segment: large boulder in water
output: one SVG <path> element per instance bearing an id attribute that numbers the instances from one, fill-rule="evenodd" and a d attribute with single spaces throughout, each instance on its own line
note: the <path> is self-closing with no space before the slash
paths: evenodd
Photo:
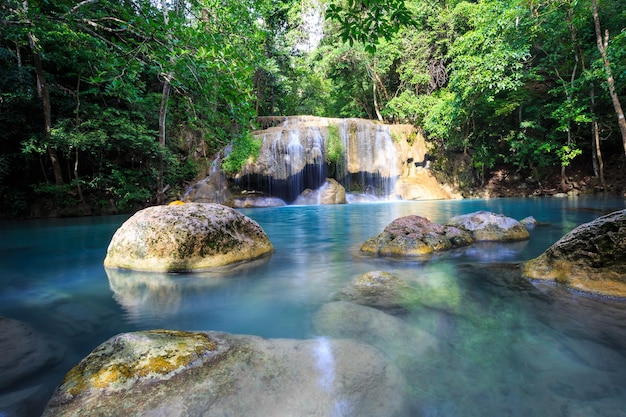
<path id="1" fill-rule="evenodd" d="M 525 226 L 515 219 L 499 214 L 486 211 L 478 211 L 472 213 L 456 216 L 447 221 L 445 225 L 456 227 L 468 231 L 476 241 L 514 241 L 527 240 L 530 236 L 528 231 Z"/>
<path id="2" fill-rule="evenodd" d="M 138 212 L 129 219 L 116 231 L 109 245 L 104 263 L 105 267 L 147 271 L 169 272 L 203 270 L 257 258 L 272 252 L 273 247 L 264 231 L 256 222 L 231 208 L 216 204 L 191 203 L 187 204 L 150 207 Z"/>
<path id="3" fill-rule="evenodd" d="M 456 227 L 440 225 L 420 216 L 411 215 L 396 219 L 386 226 L 382 233 L 367 240 L 361 247 L 361 251 L 372 254 L 383 256 L 409 257 L 429 255 L 436 251 L 443 251 L 472 244 L 473 240 L 469 233 Z"/>
<path id="4" fill-rule="evenodd" d="M 49 402 L 43 416 L 142 416 L 146 415 L 179 416 L 319 416 L 348 415 L 370 417 L 407 415 L 405 392 L 406 381 L 399 370 L 379 351 L 365 344 L 354 341 L 321 338 L 306 340 L 272 339 L 215 332 L 193 332 L 153 330 L 118 335 L 102 344 L 70 371 Z"/>
<path id="5" fill-rule="evenodd" d="M 622 210 L 601 217 L 593 221 L 579 226 L 567 234 L 554 244 L 538 257 L 524 264 L 522 274 L 528 278 L 543 280 L 552 280 L 577 290 L 598 294 L 622 297 L 626 297 L 626 210 Z"/>

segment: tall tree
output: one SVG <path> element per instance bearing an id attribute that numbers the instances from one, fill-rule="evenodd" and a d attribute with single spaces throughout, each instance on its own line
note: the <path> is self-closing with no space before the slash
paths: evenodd
<path id="1" fill-rule="evenodd" d="M 611 64 L 608 54 L 609 40 L 609 32 L 607 28 L 603 35 L 598 12 L 597 0 L 592 0 L 593 16 L 595 28 L 597 47 L 602 57 L 606 74 L 606 79 L 607 85 L 612 101 L 618 121 L 619 129 L 620 127 L 625 156 L 626 154 L 626 121 L 617 92 L 615 88 L 615 80 L 612 73 Z"/>

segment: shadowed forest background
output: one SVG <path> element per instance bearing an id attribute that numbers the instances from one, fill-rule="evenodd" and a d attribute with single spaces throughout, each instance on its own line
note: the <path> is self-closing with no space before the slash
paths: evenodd
<path id="1" fill-rule="evenodd" d="M 229 151 L 222 167 L 226 173 L 236 172 L 260 147 L 251 134 L 259 116 L 310 114 L 329 117 L 355 117 L 413 124 L 423 129 L 435 156 L 433 170 L 468 196 L 496 180 L 503 184 L 501 195 L 515 193 L 521 183 L 561 191 L 582 187 L 587 192 L 625 193 L 626 122 L 621 107 L 626 100 L 626 11 L 622 0 L 487 0 L 483 1 L 387 0 L 286 0 L 280 1 L 258 0 L 114 0 L 7 0 L 0 7 L 0 217 L 54 216 L 119 213 L 178 198 L 190 182 L 207 174 L 217 152 Z"/>

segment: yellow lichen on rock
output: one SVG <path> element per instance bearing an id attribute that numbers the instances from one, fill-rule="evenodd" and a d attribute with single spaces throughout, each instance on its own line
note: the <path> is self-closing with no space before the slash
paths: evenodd
<path id="1" fill-rule="evenodd" d="M 173 201 L 169 203 L 168 202 L 168 206 L 184 205 L 186 203 L 184 202 L 179 200 L 175 200 Z"/>
<path id="2" fill-rule="evenodd" d="M 143 332 L 122 334 L 114 337 L 99 347 L 76 366 L 69 371 L 59 389 L 68 397 L 73 398 L 88 390 L 118 391 L 130 388 L 133 384 L 150 380 L 154 381 L 168 379 L 180 372 L 200 364 L 205 359 L 214 357 L 220 350 L 217 341 L 211 339 L 206 333 L 164 330 L 152 330 Z"/>

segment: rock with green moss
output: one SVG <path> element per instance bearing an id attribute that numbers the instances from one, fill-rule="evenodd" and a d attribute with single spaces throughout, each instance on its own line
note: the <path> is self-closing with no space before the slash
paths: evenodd
<path id="1" fill-rule="evenodd" d="M 523 265 L 523 274 L 526 278 L 541 280 L 553 280 L 573 289 L 596 294 L 622 297 L 626 297 L 626 210 L 621 210 L 601 217 L 593 221 L 579 226 L 567 234 L 554 244 L 538 257 L 528 262 Z"/>
<path id="2" fill-rule="evenodd" d="M 446 226 L 432 222 L 426 218 L 414 215 L 410 215 L 396 219 L 386 226 L 382 233 L 367 240 L 361 247 L 361 251 L 374 255 L 396 257 L 418 257 L 429 256 L 434 252 L 443 251 L 468 245 L 474 241 L 469 233 L 454 226 Z"/>
<path id="3" fill-rule="evenodd" d="M 153 330 L 117 335 L 98 347 L 70 371 L 47 405 L 43 416 L 130 416 L 161 415 L 170 417 L 181 416 L 293 416 L 300 415 L 325 417 L 330 415 L 381 416 L 407 416 L 405 392 L 406 382 L 401 373 L 382 353 L 365 344 L 354 341 L 321 338 L 306 340 L 271 339 L 215 332 L 194 332 Z"/>
<path id="4" fill-rule="evenodd" d="M 411 287 L 401 278 L 398 275 L 382 271 L 370 271 L 355 278 L 345 287 L 341 291 L 335 299 L 348 301 L 392 312 L 405 310 L 406 301 L 411 299 L 417 297 L 416 290 Z"/>
<path id="5" fill-rule="evenodd" d="M 105 267 L 144 271 L 175 272 L 204 270 L 258 258 L 273 252 L 273 247 L 264 231 L 256 222 L 231 208 L 216 204 L 189 203 L 189 204 L 150 207 L 138 212 L 129 219 L 116 231 L 109 245 L 104 263 Z"/>
<path id="6" fill-rule="evenodd" d="M 515 219 L 503 215 L 485 211 L 478 211 L 472 213 L 456 216 L 447 221 L 446 225 L 459 228 L 469 232 L 475 241 L 516 241 L 527 240 L 530 236 L 527 228 Z"/>

